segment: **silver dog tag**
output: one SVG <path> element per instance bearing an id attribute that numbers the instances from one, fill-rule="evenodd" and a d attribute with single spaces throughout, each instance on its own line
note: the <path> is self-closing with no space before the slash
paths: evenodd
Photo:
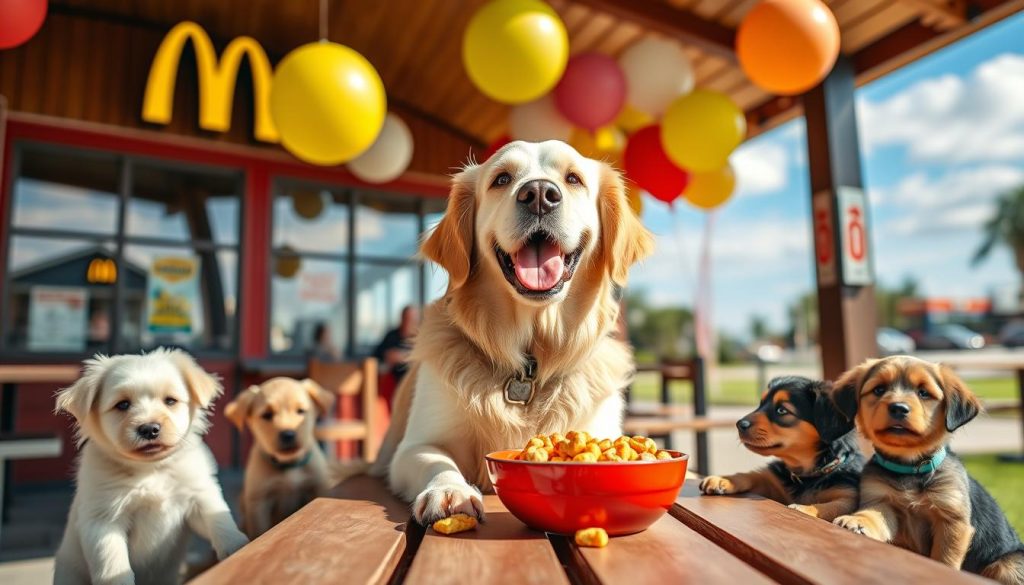
<path id="1" fill-rule="evenodd" d="M 534 395 L 535 387 L 534 381 L 521 380 L 516 377 L 512 377 L 506 383 L 504 390 L 504 397 L 506 402 L 512 404 L 527 405 L 531 402 Z"/>

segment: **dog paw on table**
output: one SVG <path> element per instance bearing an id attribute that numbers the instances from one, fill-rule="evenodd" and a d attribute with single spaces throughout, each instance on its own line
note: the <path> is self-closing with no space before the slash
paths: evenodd
<path id="1" fill-rule="evenodd" d="M 708 495 L 727 495 L 737 493 L 734 484 L 727 477 L 713 476 L 707 476 L 700 484 L 699 488 L 702 493 Z"/>
<path id="2" fill-rule="evenodd" d="M 482 495 L 478 489 L 467 484 L 451 483 L 429 487 L 416 498 L 413 509 L 415 520 L 425 526 L 432 525 L 435 521 L 461 513 L 474 517 L 481 521 L 484 521 L 484 509 Z"/>
<path id="3" fill-rule="evenodd" d="M 857 534 L 863 535 L 876 540 L 883 540 L 875 531 L 870 523 L 864 518 L 855 514 L 853 515 L 846 515 L 837 517 L 833 522 L 834 524 Z"/>

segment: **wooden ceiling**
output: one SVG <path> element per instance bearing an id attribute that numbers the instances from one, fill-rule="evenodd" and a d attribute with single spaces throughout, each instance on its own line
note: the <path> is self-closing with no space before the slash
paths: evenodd
<path id="1" fill-rule="evenodd" d="M 384 80 L 390 104 L 406 115 L 411 115 L 477 145 L 487 144 L 506 132 L 508 107 L 484 97 L 470 82 L 461 63 L 461 35 L 472 13 L 487 0 L 329 0 L 329 39 L 356 48 L 374 64 Z M 748 114 L 752 134 L 799 114 L 799 99 L 774 97 L 751 85 L 735 61 L 731 49 L 734 30 L 757 0 L 548 0 L 566 23 L 573 53 L 595 51 L 615 56 L 646 35 L 660 35 L 678 39 L 691 58 L 699 86 L 728 93 Z M 826 0 L 841 26 L 843 53 L 851 57 L 862 83 L 987 25 L 1024 8 L 1024 0 Z M 201 23 L 221 47 L 234 36 L 249 35 L 260 41 L 275 61 L 298 45 L 318 39 L 318 0 L 53 0 L 51 10 L 130 22 L 137 25 L 165 29 L 185 19 Z"/>

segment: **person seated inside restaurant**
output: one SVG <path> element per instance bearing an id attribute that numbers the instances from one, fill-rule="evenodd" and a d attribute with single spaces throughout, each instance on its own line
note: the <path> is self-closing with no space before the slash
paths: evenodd
<path id="1" fill-rule="evenodd" d="M 321 361 L 338 361 L 341 357 L 338 349 L 333 342 L 331 330 L 329 324 L 325 322 L 318 322 L 314 329 L 312 339 L 312 346 L 309 353 L 310 358 Z"/>
<path id="2" fill-rule="evenodd" d="M 407 362 L 412 345 L 412 338 L 416 333 L 419 321 L 419 312 L 416 306 L 408 305 L 402 309 L 399 326 L 387 332 L 373 354 L 380 363 L 382 371 L 387 372 L 381 377 L 380 394 L 386 399 L 390 411 L 394 392 L 400 383 L 408 368 Z"/>

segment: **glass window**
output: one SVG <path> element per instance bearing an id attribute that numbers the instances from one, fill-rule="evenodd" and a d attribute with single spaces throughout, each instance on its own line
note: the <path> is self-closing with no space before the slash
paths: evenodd
<path id="1" fill-rule="evenodd" d="M 356 272 L 356 321 L 355 326 L 357 350 L 361 353 L 370 353 L 377 346 L 387 332 L 398 325 L 401 311 L 406 305 L 420 305 L 420 264 L 411 264 L 398 266 L 385 264 L 359 263 Z"/>
<path id="2" fill-rule="evenodd" d="M 287 254 L 276 254 L 272 263 L 272 317 L 270 337 L 271 348 L 274 353 L 302 356 L 318 355 L 338 359 L 347 353 L 347 310 L 343 299 L 348 298 L 347 285 L 347 262 L 338 260 L 326 260 Z"/>
<path id="3" fill-rule="evenodd" d="M 363 256 L 386 257 L 404 259 L 411 258 L 417 251 L 420 230 L 416 199 L 393 200 L 373 193 L 368 192 L 360 194 L 355 232 L 356 253 Z"/>
<path id="4" fill-rule="evenodd" d="M 110 241 L 79 241 L 68 239 L 15 236 L 10 241 L 6 321 L 4 325 L 6 346 L 27 351 L 79 352 L 106 350 L 110 335 L 110 323 L 117 272 L 114 242 Z"/>
<path id="5" fill-rule="evenodd" d="M 220 169 L 201 169 L 46 145 L 18 144 L 12 215 L 5 282 L 1 346 L 17 351 L 63 353 L 123 352 L 170 344 L 198 351 L 231 349 L 235 344 L 241 175 Z M 123 247 L 118 245 L 123 209 Z"/>
<path id="6" fill-rule="evenodd" d="M 127 210 L 126 231 L 129 236 L 156 238 L 185 242 L 196 240 L 233 245 L 238 243 L 239 225 L 239 183 L 236 176 L 229 173 L 202 172 L 139 162 L 132 167 L 132 197 Z"/>
<path id="7" fill-rule="evenodd" d="M 237 253 L 232 250 L 198 250 L 193 248 L 169 246 L 127 245 L 124 252 L 123 270 L 129 278 L 123 284 L 121 302 L 124 313 L 121 323 L 122 342 L 128 347 L 182 346 L 195 350 L 228 350 L 232 347 L 235 328 L 237 297 Z"/>
<path id="8" fill-rule="evenodd" d="M 63 152 L 58 150 L 38 146 L 23 149 L 19 158 L 20 171 L 13 188 L 13 226 L 43 230 L 58 230 L 71 233 L 112 235 L 116 233 L 120 198 L 118 194 L 121 167 L 115 156 Z"/>
<path id="9" fill-rule="evenodd" d="M 439 219 L 445 201 L 439 199 L 433 205 L 420 198 L 368 191 L 354 191 L 305 183 L 289 179 L 278 182 L 273 208 L 272 268 L 270 349 L 273 354 L 303 357 L 313 355 L 347 357 L 370 354 L 388 330 L 397 325 L 402 308 L 408 305 L 421 306 L 425 299 L 424 265 L 416 259 L 424 210 L 429 210 Z M 446 287 L 435 280 L 428 281 L 442 290 Z"/>
<path id="10" fill-rule="evenodd" d="M 292 184 L 284 187 L 274 200 L 274 214 L 273 243 L 275 248 L 289 249 L 297 251 L 341 254 L 349 249 L 349 215 L 350 211 L 347 194 L 337 190 L 327 190 L 300 184 Z"/>

